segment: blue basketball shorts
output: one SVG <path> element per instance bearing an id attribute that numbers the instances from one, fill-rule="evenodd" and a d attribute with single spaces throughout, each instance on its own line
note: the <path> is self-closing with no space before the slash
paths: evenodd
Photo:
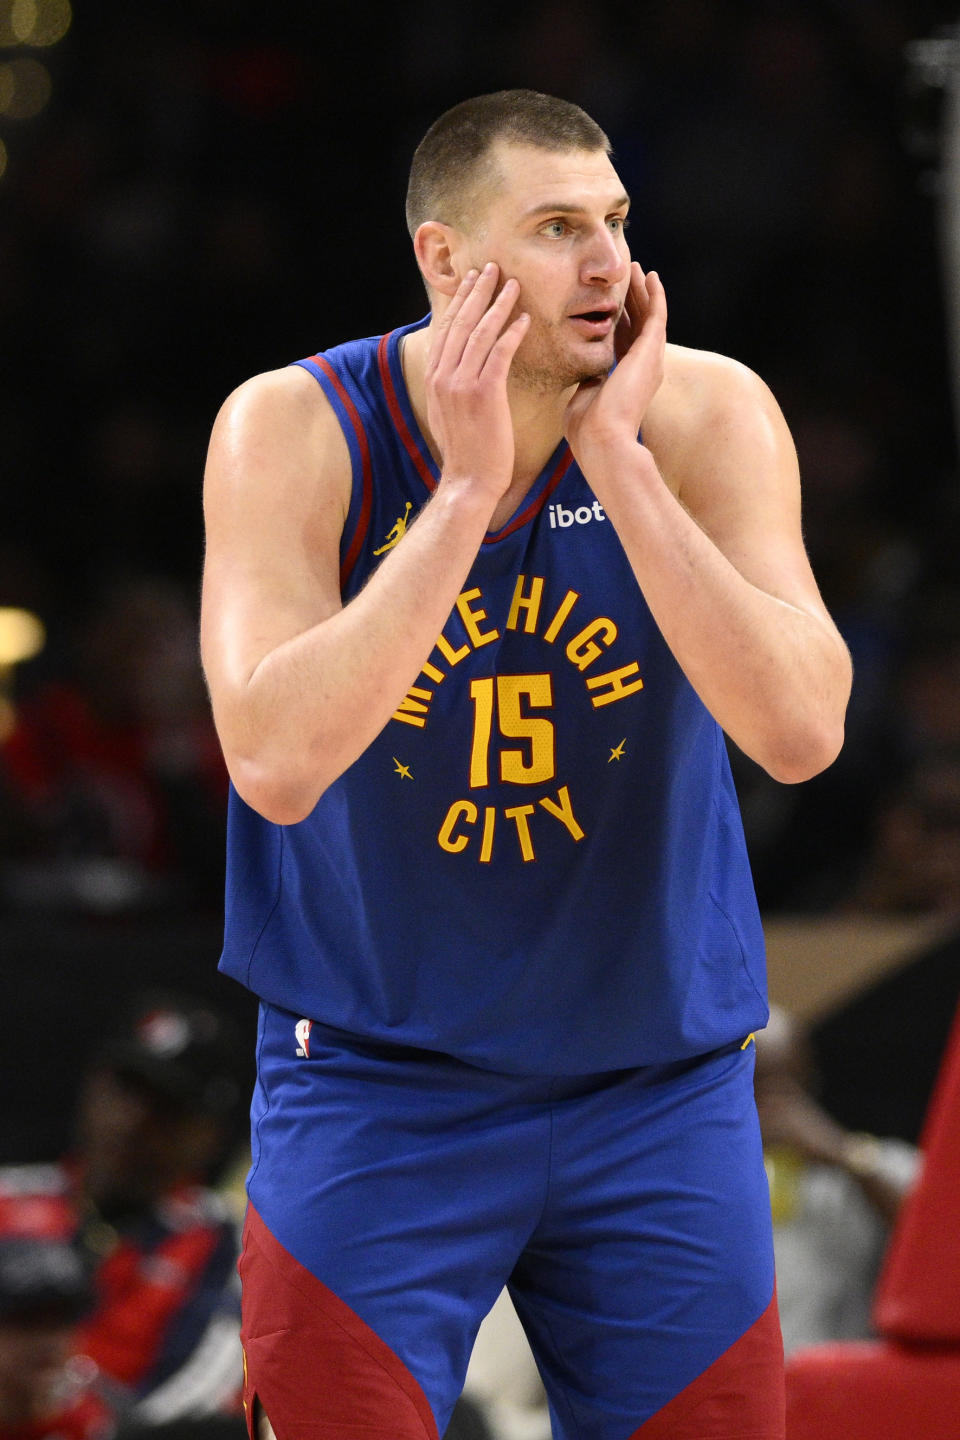
<path id="1" fill-rule="evenodd" d="M 241 1263 L 248 1416 L 259 1402 L 282 1440 L 438 1440 L 463 1385 L 476 1329 L 507 1284 L 547 1388 L 555 1440 L 783 1440 L 783 1359 L 775 1297 L 769 1200 L 753 1093 L 753 1046 L 737 1044 L 690 1062 L 562 1079 L 492 1074 L 442 1055 L 360 1043 L 274 1007 L 261 1007 L 248 1210 Z"/>

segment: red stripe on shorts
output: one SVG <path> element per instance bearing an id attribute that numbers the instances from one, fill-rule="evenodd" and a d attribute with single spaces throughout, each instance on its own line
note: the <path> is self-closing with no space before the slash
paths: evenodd
<path id="1" fill-rule="evenodd" d="M 785 1440 L 784 1364 L 783 1348 L 775 1293 L 769 1305 L 757 1321 L 701 1374 L 633 1433 L 629 1440 Z"/>
<path id="2" fill-rule="evenodd" d="M 239 1267 L 243 1288 L 244 1406 L 252 1435 L 254 1404 L 258 1400 L 280 1440 L 431 1440 L 439 1440 L 433 1412 L 419 1383 L 392 1350 L 351 1308 L 300 1263 L 275 1238 L 251 1205 L 247 1212 Z"/>

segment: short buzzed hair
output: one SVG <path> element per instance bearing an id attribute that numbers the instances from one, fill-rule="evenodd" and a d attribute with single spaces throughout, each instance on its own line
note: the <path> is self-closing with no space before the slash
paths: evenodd
<path id="1" fill-rule="evenodd" d="M 529 145 L 556 153 L 572 150 L 611 151 L 610 142 L 601 127 L 575 103 L 527 89 L 513 89 L 486 94 L 461 102 L 436 119 L 416 149 L 411 166 L 406 203 L 406 219 L 411 238 L 421 224 L 430 219 L 462 228 L 479 189 L 494 179 L 490 153 L 496 141 Z"/>

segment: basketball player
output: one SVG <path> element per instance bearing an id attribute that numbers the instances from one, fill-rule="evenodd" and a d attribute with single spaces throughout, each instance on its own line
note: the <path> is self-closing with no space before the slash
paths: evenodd
<path id="1" fill-rule="evenodd" d="M 232 780 L 224 968 L 262 997 L 243 1279 L 250 1423 L 285 1440 L 436 1440 L 452 1412 L 480 1320 L 507 1283 L 544 1377 L 557 1440 L 771 1440 L 782 1435 L 781 1357 L 766 1188 L 752 1089 L 752 1032 L 766 1023 L 762 937 L 722 732 L 781 781 L 798 782 L 829 765 L 840 749 L 851 664 L 811 576 L 801 538 L 796 453 L 768 389 L 739 363 L 665 344 L 665 290 L 630 257 L 625 232 L 629 204 L 602 131 L 577 106 L 517 90 L 464 102 L 435 122 L 412 161 L 407 219 L 432 310 L 426 319 L 250 380 L 227 401 L 213 432 L 206 484 L 208 539 L 201 638 L 215 715 Z M 345 263 L 337 283 L 367 283 Z"/>

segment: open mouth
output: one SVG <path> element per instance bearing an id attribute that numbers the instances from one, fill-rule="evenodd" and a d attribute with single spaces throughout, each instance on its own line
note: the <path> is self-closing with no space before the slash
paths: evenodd
<path id="1" fill-rule="evenodd" d="M 573 324 L 584 334 L 592 338 L 602 338 L 612 332 L 616 321 L 616 310 L 608 308 L 589 310 L 575 314 L 569 317 Z"/>

